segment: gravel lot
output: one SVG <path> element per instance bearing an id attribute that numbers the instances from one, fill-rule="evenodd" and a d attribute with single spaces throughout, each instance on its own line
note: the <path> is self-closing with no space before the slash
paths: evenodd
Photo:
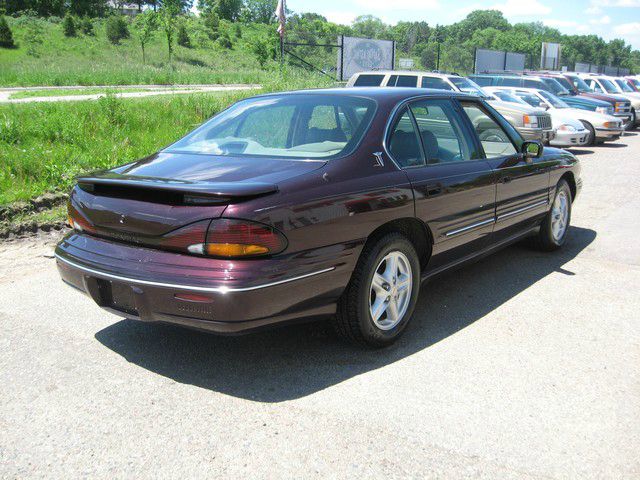
<path id="1" fill-rule="evenodd" d="M 563 251 L 545 255 L 517 245 L 424 286 L 413 324 L 397 346 L 383 351 L 362 351 L 338 342 L 322 324 L 291 327 L 242 337 L 216 337 L 171 327 L 123 321 L 102 311 L 89 300 L 59 281 L 51 254 L 52 236 L 0 245 L 0 475 L 4 477 L 310 478 L 314 477 L 457 478 L 640 478 L 640 134 L 632 134 L 611 145 L 578 150 L 583 164 L 584 191 L 575 204 L 571 237 Z"/>

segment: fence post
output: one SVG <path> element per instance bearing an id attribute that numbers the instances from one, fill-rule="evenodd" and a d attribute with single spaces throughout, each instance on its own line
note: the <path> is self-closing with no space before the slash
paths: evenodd
<path id="1" fill-rule="evenodd" d="M 473 69 L 473 72 L 474 74 L 478 72 L 476 70 L 477 62 L 477 48 L 478 47 L 474 48 Z"/>
<path id="2" fill-rule="evenodd" d="M 438 40 L 437 45 L 437 59 L 436 70 L 439 71 L 440 69 L 440 43 Z"/>

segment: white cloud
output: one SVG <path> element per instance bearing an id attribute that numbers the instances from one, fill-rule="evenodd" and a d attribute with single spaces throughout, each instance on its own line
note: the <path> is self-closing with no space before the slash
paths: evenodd
<path id="1" fill-rule="evenodd" d="M 607 25 L 611 23 L 611 18 L 607 15 L 604 16 L 600 18 L 594 19 L 589 20 L 589 23 L 593 25 Z"/>
<path id="2" fill-rule="evenodd" d="M 475 4 L 458 10 L 458 15 L 463 16 L 463 17 L 475 10 L 497 10 L 502 12 L 505 17 L 517 17 L 543 15 L 547 15 L 551 13 L 552 9 L 548 6 L 536 0 L 532 0 L 525 2 L 518 0 L 507 0 L 504 2 L 488 6 L 481 4 Z"/>
<path id="3" fill-rule="evenodd" d="M 391 2 L 388 0 L 355 0 L 355 4 L 362 8 L 367 9 L 370 11 L 387 11 L 391 8 L 394 10 L 410 10 L 419 11 L 430 10 L 440 8 L 439 1 L 437 0 L 396 0 Z"/>
<path id="4" fill-rule="evenodd" d="M 621 24 L 614 27 L 614 32 L 619 35 L 628 36 L 640 36 L 640 22 L 633 22 L 631 23 Z"/>

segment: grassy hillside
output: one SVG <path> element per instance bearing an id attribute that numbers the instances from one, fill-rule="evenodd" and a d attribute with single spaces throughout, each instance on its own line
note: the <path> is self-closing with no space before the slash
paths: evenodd
<path id="1" fill-rule="evenodd" d="M 169 64 L 166 44 L 160 32 L 156 32 L 155 37 L 147 48 L 147 63 L 143 66 L 141 50 L 132 33 L 131 38 L 122 40 L 120 45 L 113 45 L 106 39 L 104 18 L 93 20 L 94 36 L 80 34 L 76 37 L 67 38 L 63 35 L 62 24 L 55 18 L 49 20 L 25 17 L 7 18 L 17 45 L 17 49 L 0 49 L 0 86 L 73 85 L 158 84 L 197 83 L 259 83 L 265 80 L 267 73 L 260 66 L 253 53 L 253 44 L 275 34 L 272 27 L 259 24 L 241 25 L 240 39 L 234 26 L 222 21 L 220 27 L 221 32 L 227 31 L 234 47 L 228 49 L 209 39 L 200 20 L 195 18 L 188 18 L 187 25 L 193 48 L 175 47 L 174 60 Z"/>
<path id="2" fill-rule="evenodd" d="M 0 105 L 0 206 L 22 200 L 27 200 L 47 192 L 67 190 L 73 183 L 75 176 L 92 170 L 116 166 L 144 157 L 173 142 L 192 129 L 236 100 L 259 93 L 255 91 L 237 91 L 233 92 L 150 97 L 137 99 L 120 99 L 110 95 L 95 101 L 66 102 Z M 286 71 L 271 74 L 263 90 L 273 91 L 328 85 L 321 77 Z"/>

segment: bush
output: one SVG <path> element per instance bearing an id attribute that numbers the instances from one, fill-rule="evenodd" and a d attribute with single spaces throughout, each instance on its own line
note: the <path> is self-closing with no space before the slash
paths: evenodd
<path id="1" fill-rule="evenodd" d="M 239 39 L 242 38 L 242 31 L 241 27 L 239 23 L 236 23 L 235 26 L 235 37 Z"/>
<path id="2" fill-rule="evenodd" d="M 106 35 L 108 39 L 112 44 L 117 45 L 121 42 L 119 41 L 130 37 L 127 25 L 124 17 L 118 15 L 114 15 L 109 17 L 106 23 Z"/>
<path id="3" fill-rule="evenodd" d="M 232 49 L 233 45 L 228 33 L 226 31 L 219 37 L 217 42 L 220 47 L 227 49 Z"/>
<path id="4" fill-rule="evenodd" d="M 83 17 L 85 18 L 81 19 L 79 27 L 83 34 L 87 35 L 92 36 L 94 35 L 94 31 L 93 24 L 90 18 L 88 17 Z"/>
<path id="5" fill-rule="evenodd" d="M 0 47 L 7 48 L 14 48 L 15 45 L 12 32 L 4 16 L 0 16 Z"/>
<path id="6" fill-rule="evenodd" d="M 219 36 L 219 18 L 217 14 L 213 11 L 209 11 L 203 15 L 204 17 L 204 24 L 209 38 L 213 41 L 217 40 Z"/>
<path id="7" fill-rule="evenodd" d="M 191 46 L 191 41 L 184 23 L 181 23 L 178 29 L 177 38 L 177 44 L 183 47 L 190 48 Z"/>
<path id="8" fill-rule="evenodd" d="M 68 37 L 74 37 L 77 35 L 75 22 L 72 16 L 68 14 L 64 17 L 64 18 L 62 26 L 63 26 L 63 31 L 65 36 Z"/>

